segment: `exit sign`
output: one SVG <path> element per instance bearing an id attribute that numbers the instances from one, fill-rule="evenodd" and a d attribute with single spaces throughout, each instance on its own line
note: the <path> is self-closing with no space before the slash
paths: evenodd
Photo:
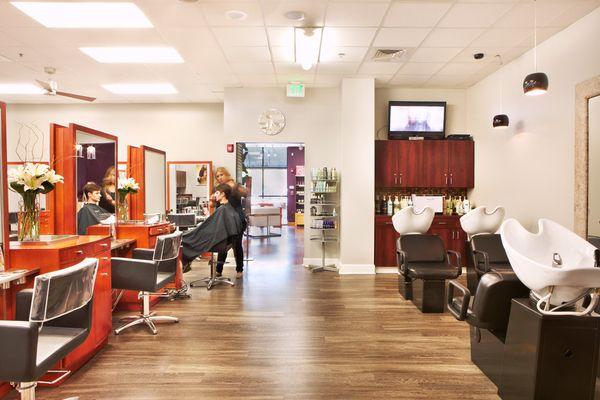
<path id="1" fill-rule="evenodd" d="M 296 82 L 292 82 L 287 84 L 287 97 L 304 97 L 305 95 L 305 87 L 303 83 Z"/>

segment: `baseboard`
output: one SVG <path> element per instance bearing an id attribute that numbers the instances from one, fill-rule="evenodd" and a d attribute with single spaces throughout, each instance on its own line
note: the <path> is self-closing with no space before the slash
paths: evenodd
<path id="1" fill-rule="evenodd" d="M 378 274 L 397 274 L 398 272 L 398 268 L 396 267 L 375 267 L 375 272 Z"/>
<path id="2" fill-rule="evenodd" d="M 375 274 L 375 268 L 374 264 L 339 264 L 339 275 L 348 274 Z"/>

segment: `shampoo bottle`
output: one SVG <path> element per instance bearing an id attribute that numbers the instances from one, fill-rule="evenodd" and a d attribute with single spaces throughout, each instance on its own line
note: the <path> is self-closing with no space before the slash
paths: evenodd
<path id="1" fill-rule="evenodd" d="M 388 216 L 392 216 L 393 214 L 393 206 L 394 206 L 392 201 L 391 194 L 388 198 L 387 205 L 387 214 Z"/>

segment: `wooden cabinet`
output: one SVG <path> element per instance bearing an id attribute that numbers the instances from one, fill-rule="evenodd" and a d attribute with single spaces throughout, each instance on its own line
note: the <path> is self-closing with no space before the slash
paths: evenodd
<path id="1" fill-rule="evenodd" d="M 474 184 L 474 141 L 436 140 L 412 141 L 408 140 L 385 140 L 376 142 L 375 167 L 375 183 L 377 188 L 404 188 L 408 187 L 421 188 L 472 188 Z"/>
<path id="2" fill-rule="evenodd" d="M 375 250 L 374 261 L 376 266 L 381 267 L 397 267 L 396 252 L 396 241 L 399 237 L 398 233 L 394 230 L 390 216 L 377 215 L 375 218 Z M 428 233 L 439 235 L 443 241 L 447 250 L 453 250 L 459 252 L 463 266 L 466 262 L 466 233 L 461 229 L 459 221 L 459 216 L 452 216 L 436 215 Z"/>
<path id="3" fill-rule="evenodd" d="M 11 250 L 11 268 L 15 269 L 26 268 L 24 269 L 39 268 L 40 274 L 72 266 L 88 257 L 97 258 L 99 262 L 94 291 L 92 325 L 90 334 L 86 341 L 65 357 L 61 363 L 61 368 L 67 369 L 73 372 L 79 368 L 107 343 L 112 326 L 111 293 L 111 287 L 110 238 L 102 236 L 80 236 L 50 244 L 27 244 L 16 242 L 10 242 Z"/>

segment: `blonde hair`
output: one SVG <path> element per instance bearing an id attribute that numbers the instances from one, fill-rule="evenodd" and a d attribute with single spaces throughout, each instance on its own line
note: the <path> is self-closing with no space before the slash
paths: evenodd
<path id="1" fill-rule="evenodd" d="M 220 173 L 224 175 L 227 179 L 227 181 L 233 181 L 233 179 L 231 175 L 228 170 L 224 167 L 217 167 L 215 171 L 215 177 Z"/>
<path id="2" fill-rule="evenodd" d="M 115 166 L 110 166 L 106 171 L 103 178 L 102 182 L 102 186 L 103 188 L 107 186 L 114 185 L 115 185 L 115 181 L 114 178 L 111 182 L 110 176 L 111 174 L 115 175 L 115 179 L 116 177 L 116 170 Z"/>

